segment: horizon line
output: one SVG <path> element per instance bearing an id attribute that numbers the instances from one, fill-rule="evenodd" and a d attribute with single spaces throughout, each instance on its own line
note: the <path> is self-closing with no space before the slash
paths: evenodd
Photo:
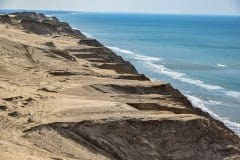
<path id="1" fill-rule="evenodd" d="M 122 12 L 118 11 L 114 12 L 108 11 L 84 11 L 68 10 L 56 9 L 58 10 L 50 9 L 1 9 L 0 7 L 0 11 L 32 11 L 38 12 L 41 11 L 60 12 L 64 12 L 81 13 L 96 13 L 105 14 L 103 13 L 110 14 L 139 14 L 156 15 L 187 15 L 192 16 L 190 15 L 199 16 L 240 16 L 240 14 L 230 14 L 212 13 L 178 13 L 160 12 Z"/>

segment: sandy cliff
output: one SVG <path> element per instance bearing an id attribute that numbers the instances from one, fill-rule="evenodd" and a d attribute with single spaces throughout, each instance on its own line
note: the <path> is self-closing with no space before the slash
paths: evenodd
<path id="1" fill-rule="evenodd" d="M 95 40 L 86 38 L 80 31 L 74 30 L 66 23 L 60 21 L 54 17 L 47 17 L 42 14 L 30 13 L 16 13 L 9 15 L 0 15 L 0 143 L 0 160 L 46 160 L 106 159 L 135 160 L 141 159 L 180 160 L 231 160 L 240 159 L 240 139 L 222 123 L 214 119 L 199 109 L 193 107 L 187 98 L 169 84 L 164 82 L 153 82 L 143 75 L 138 73 L 132 65 Z"/>

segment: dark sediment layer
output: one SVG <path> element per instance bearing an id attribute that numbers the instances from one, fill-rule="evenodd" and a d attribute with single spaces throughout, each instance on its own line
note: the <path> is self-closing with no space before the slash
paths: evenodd
<path id="1" fill-rule="evenodd" d="M 89 121 L 78 123 L 57 123 L 45 126 L 40 126 L 27 131 L 29 134 L 46 130 L 55 130 L 64 137 L 68 138 L 83 144 L 91 150 L 96 150 L 110 156 L 109 158 L 114 159 L 164 159 L 168 160 L 173 159 L 190 159 L 199 160 L 206 159 L 211 160 L 220 159 L 223 157 L 227 157 L 239 153 L 239 150 L 229 144 L 235 143 L 234 139 L 228 139 L 225 135 L 223 130 L 211 122 L 206 120 L 195 119 L 186 121 L 167 119 L 169 120 L 146 120 L 128 119 L 126 120 L 99 122 L 98 123 Z M 222 147 L 223 144 L 227 147 Z"/>

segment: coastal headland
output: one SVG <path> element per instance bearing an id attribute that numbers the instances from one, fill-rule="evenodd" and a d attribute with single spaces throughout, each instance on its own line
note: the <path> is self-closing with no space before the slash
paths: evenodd
<path id="1" fill-rule="evenodd" d="M 60 21 L 55 17 L 48 17 L 42 14 L 31 12 L 23 12 L 4 15 L 0 15 L 0 141 L 0 160 L 90 160 L 112 159 L 123 160 L 148 160 L 152 159 L 165 160 L 235 160 L 240 159 L 240 138 L 236 135 L 221 122 L 214 119 L 208 114 L 193 106 L 190 102 L 179 90 L 175 89 L 168 82 L 151 81 L 145 75 L 138 73 L 134 66 L 94 39 L 88 38 L 79 31 L 71 28 L 69 24 Z"/>

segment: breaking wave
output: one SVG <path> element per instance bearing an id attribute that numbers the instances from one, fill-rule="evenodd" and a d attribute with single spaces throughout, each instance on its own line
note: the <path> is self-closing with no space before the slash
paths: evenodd
<path id="1" fill-rule="evenodd" d="M 228 66 L 224 64 L 217 64 L 217 67 L 220 68 L 226 68 Z"/>
<path id="2" fill-rule="evenodd" d="M 229 120 L 226 118 L 221 117 L 209 109 L 207 106 L 208 105 L 212 103 L 210 99 L 210 101 L 206 101 L 206 102 L 203 100 L 197 97 L 190 95 L 186 95 L 185 93 L 185 95 L 192 103 L 195 107 L 199 107 L 200 108 L 204 111 L 209 113 L 210 115 L 216 119 L 221 121 L 227 126 L 231 129 L 238 135 L 240 136 L 240 124 L 236 122 L 233 122 Z M 216 103 L 216 101 L 214 101 L 215 103 Z M 217 103 L 221 103 L 219 102 L 217 102 Z"/>
<path id="3" fill-rule="evenodd" d="M 198 87 L 203 88 L 209 90 L 216 90 L 223 93 L 224 94 L 233 98 L 240 100 L 240 92 L 228 90 L 222 87 L 217 85 L 209 84 L 200 80 L 191 78 L 187 74 L 175 71 L 171 69 L 166 67 L 163 62 L 163 59 L 158 57 L 156 57 L 146 56 L 141 54 L 135 53 L 129 50 L 123 49 L 117 47 L 107 46 L 109 48 L 117 52 L 130 55 L 133 59 L 138 60 L 140 60 L 144 63 L 150 67 L 154 69 L 155 72 L 159 72 L 160 74 L 164 74 L 176 80 L 178 80 L 182 82 L 197 86 Z M 218 64 L 222 66 L 222 67 L 226 67 L 226 65 L 224 65 Z M 162 62 L 159 64 L 154 62 Z"/>
<path id="4" fill-rule="evenodd" d="M 90 38 L 94 38 L 95 37 L 85 32 L 82 32 L 82 35 L 83 33 L 86 37 Z"/>

